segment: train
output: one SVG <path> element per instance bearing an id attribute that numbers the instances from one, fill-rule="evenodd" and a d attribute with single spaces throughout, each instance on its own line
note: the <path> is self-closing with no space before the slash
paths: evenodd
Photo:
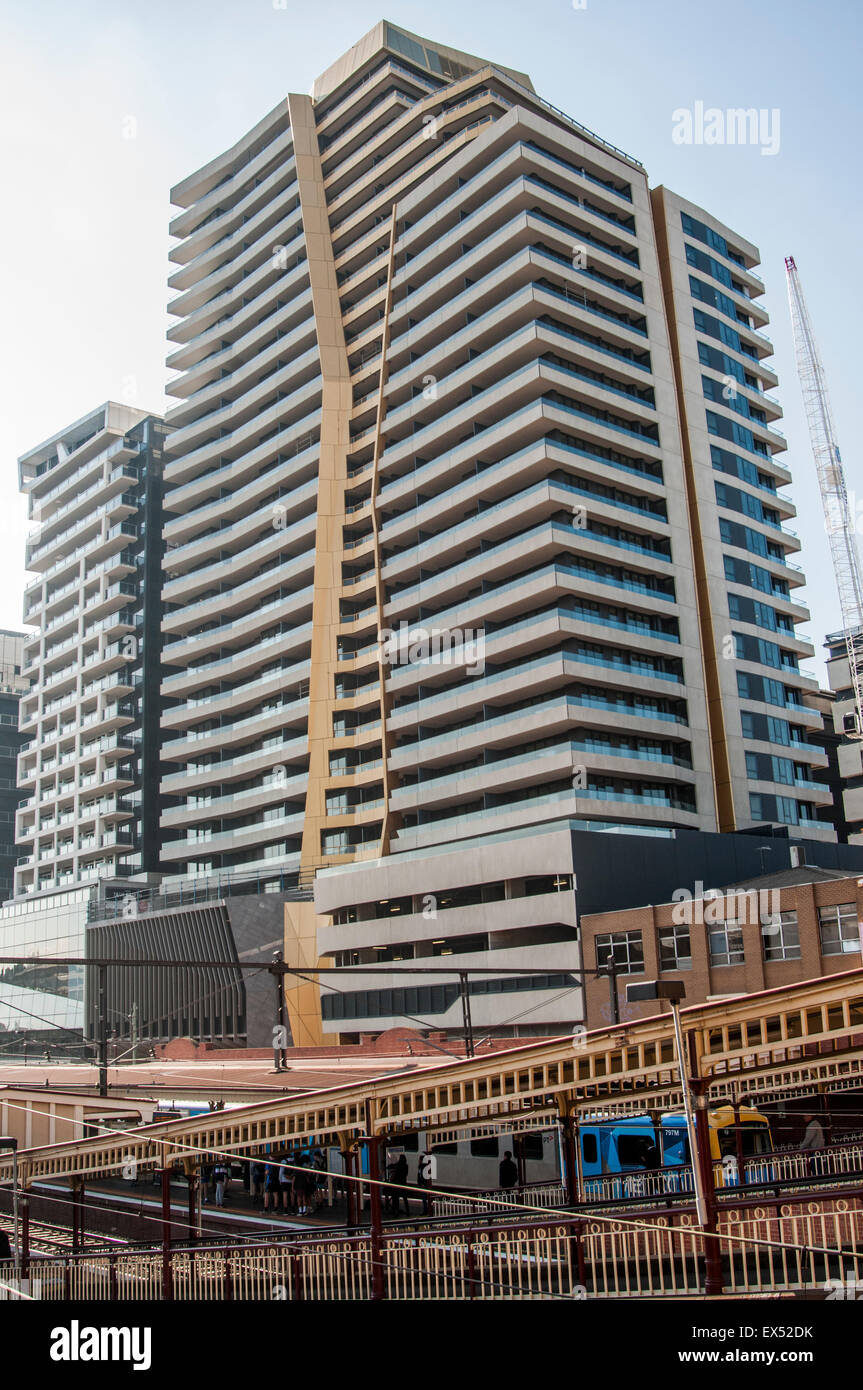
<path id="1" fill-rule="evenodd" d="M 673 1111 L 655 1114 L 612 1117 L 599 1113 L 583 1115 L 576 1128 L 576 1155 L 580 1187 L 587 1200 L 692 1190 L 692 1174 L 685 1114 Z M 433 1159 L 432 1181 L 441 1190 L 491 1191 L 499 1186 L 500 1163 L 508 1152 L 518 1164 L 519 1186 L 562 1185 L 565 1165 L 561 1134 L 556 1127 L 521 1132 L 505 1131 L 431 1141 L 425 1132 L 407 1132 L 391 1137 L 386 1146 L 386 1168 L 404 1154 L 408 1163 L 408 1184 L 416 1184 L 421 1157 L 428 1152 Z M 708 1111 L 709 1146 L 718 1185 L 733 1185 L 740 1181 L 738 1166 L 741 1156 L 748 1169 L 760 1158 L 759 1176 L 770 1175 L 764 1158 L 774 1150 L 768 1118 L 753 1107 L 725 1105 Z M 330 1146 L 324 1157 L 312 1146 L 297 1145 L 296 1155 L 336 1177 L 344 1172 L 340 1149 Z M 154 1119 L 209 1113 L 206 1103 L 173 1100 L 161 1103 Z M 262 1146 L 265 1157 L 281 1158 L 292 1146 L 276 1144 Z M 368 1176 L 368 1146 L 361 1145 L 360 1172 Z M 238 1159 L 237 1176 L 243 1171 Z"/>
<path id="2" fill-rule="evenodd" d="M 645 1114 L 618 1118 L 586 1116 L 578 1123 L 576 1151 L 581 1185 L 586 1198 L 622 1194 L 625 1184 L 608 1180 L 662 1172 L 654 1186 L 665 1191 L 691 1189 L 691 1164 L 685 1114 L 667 1111 L 656 1117 Z M 560 1136 L 556 1130 L 546 1129 L 519 1133 L 507 1132 L 430 1144 L 422 1133 L 400 1135 L 387 1148 L 387 1162 L 405 1152 L 408 1162 L 408 1182 L 415 1182 L 420 1155 L 427 1151 L 434 1157 L 434 1186 L 443 1189 L 489 1190 L 498 1186 L 500 1162 L 508 1151 L 519 1165 L 519 1185 L 562 1184 L 564 1167 Z M 745 1162 L 771 1153 L 773 1146 L 768 1117 L 745 1105 L 736 1113 L 731 1105 L 712 1109 L 708 1115 L 711 1157 L 717 1167 L 717 1183 L 729 1185 L 739 1181 L 737 1166 L 741 1155 Z M 639 1195 L 639 1183 L 631 1180 L 632 1195 Z"/>
<path id="3" fill-rule="evenodd" d="M 433 1181 L 435 1186 L 444 1190 L 470 1189 L 487 1191 L 498 1187 L 500 1164 L 508 1152 L 519 1165 L 520 1181 L 526 1184 L 557 1184 L 561 1183 L 562 1157 L 558 1133 L 554 1130 L 546 1129 L 515 1134 L 506 1132 L 428 1144 L 426 1135 L 420 1132 L 401 1134 L 387 1145 L 387 1165 L 405 1153 L 408 1163 L 408 1183 L 416 1183 L 420 1157 L 428 1151 L 434 1160 Z"/>
<path id="4" fill-rule="evenodd" d="M 692 1190 L 691 1163 L 686 1117 L 682 1112 L 665 1112 L 654 1119 L 649 1113 L 615 1119 L 585 1117 L 579 1125 L 578 1155 L 585 1197 L 640 1195 L 646 1189 L 666 1192 Z M 768 1117 L 753 1108 L 725 1106 L 708 1111 L 710 1156 L 715 1166 L 717 1185 L 733 1185 L 740 1181 L 739 1164 L 771 1153 L 773 1146 Z"/>

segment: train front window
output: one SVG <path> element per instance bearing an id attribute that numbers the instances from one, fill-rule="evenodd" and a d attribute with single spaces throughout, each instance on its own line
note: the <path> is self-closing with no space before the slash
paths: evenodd
<path id="1" fill-rule="evenodd" d="M 741 1126 L 741 1149 L 744 1157 L 750 1157 L 770 1152 L 771 1148 L 768 1124 L 763 1123 L 743 1122 Z M 721 1157 L 731 1156 L 736 1157 L 738 1152 L 734 1124 L 719 1130 L 719 1149 Z"/>
<path id="2" fill-rule="evenodd" d="M 761 1123 L 755 1124 L 744 1124 L 742 1133 L 743 1151 L 745 1157 L 771 1152 L 769 1129 L 768 1125 Z"/>

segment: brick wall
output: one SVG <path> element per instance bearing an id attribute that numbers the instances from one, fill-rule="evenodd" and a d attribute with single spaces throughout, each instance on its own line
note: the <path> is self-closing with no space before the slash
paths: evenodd
<path id="1" fill-rule="evenodd" d="M 656 1002 L 626 1003 L 626 982 L 657 978 L 681 980 L 686 988 L 685 1004 L 704 1002 L 708 997 L 729 994 L 748 994 L 861 966 L 861 952 L 822 955 L 818 916 L 819 907 L 844 903 L 856 903 L 858 922 L 863 919 L 863 879 L 850 877 L 785 887 L 778 890 L 780 912 L 796 911 L 800 941 L 800 959 L 765 961 L 759 924 L 747 918 L 743 926 L 744 963 L 726 966 L 711 964 L 708 946 L 709 923 L 703 920 L 711 899 L 699 898 L 690 903 L 691 969 L 661 971 L 659 957 L 659 929 L 674 924 L 674 903 L 583 916 L 580 920 L 584 967 L 590 969 L 597 967 L 596 938 L 606 934 L 640 932 L 644 959 L 643 971 L 629 976 L 620 971 L 617 984 L 621 1020 L 646 1017 L 657 1012 Z M 608 979 L 588 977 L 586 981 L 587 1027 L 606 1027 L 612 1022 Z"/>

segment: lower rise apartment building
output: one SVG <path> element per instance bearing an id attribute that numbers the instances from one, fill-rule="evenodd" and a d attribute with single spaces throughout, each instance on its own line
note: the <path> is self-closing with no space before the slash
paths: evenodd
<path id="1" fill-rule="evenodd" d="M 37 526 L 27 544 L 26 566 L 37 575 L 25 589 L 24 618 L 36 629 L 25 641 L 23 675 L 31 682 L 20 707 L 22 743 L 17 779 L 25 798 L 19 810 L 16 837 L 21 848 L 15 879 L 15 897 L 152 871 L 158 867 L 159 849 L 155 833 L 158 822 L 160 716 L 161 461 L 164 433 L 160 419 L 110 401 L 20 457 L 18 475 Z"/>
<path id="2" fill-rule="evenodd" d="M 17 761 L 18 805 L 15 830 L 18 856 L 11 901 L 0 909 L 0 953 L 22 957 L 22 963 L 5 967 L 0 985 L 0 1022 L 8 1034 L 52 1039 L 68 1048 L 85 1037 L 85 969 L 52 962 L 57 957 L 86 955 L 86 926 L 94 902 L 113 891 L 124 894 L 130 877 L 145 879 L 159 868 L 160 620 L 161 616 L 163 424 L 158 417 L 116 402 L 107 402 L 21 456 L 18 474 L 35 526 L 27 543 L 26 564 L 34 576 L 25 589 L 24 618 L 32 630 L 24 637 L 20 715 L 21 744 Z"/>

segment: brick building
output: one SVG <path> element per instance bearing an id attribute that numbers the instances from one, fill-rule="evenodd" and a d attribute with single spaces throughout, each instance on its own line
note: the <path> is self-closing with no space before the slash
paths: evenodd
<path id="1" fill-rule="evenodd" d="M 672 902 L 581 916 L 580 923 L 583 959 L 586 969 L 605 966 L 614 949 L 621 1020 L 643 1017 L 657 1011 L 656 1003 L 626 1003 L 626 984 L 641 979 L 679 979 L 686 987 L 685 1005 L 727 995 L 748 994 L 861 966 L 861 923 L 863 919 L 863 878 L 805 864 L 712 891 L 697 883 L 693 893 L 681 888 Z M 608 979 L 587 977 L 585 988 L 587 1027 L 603 1027 L 612 1021 Z"/>

